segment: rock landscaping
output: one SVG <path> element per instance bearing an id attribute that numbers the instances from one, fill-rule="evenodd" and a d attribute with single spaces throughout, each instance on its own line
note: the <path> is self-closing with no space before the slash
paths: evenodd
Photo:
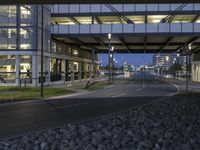
<path id="1" fill-rule="evenodd" d="M 75 124 L 68 124 L 56 129 L 51 129 L 19 137 L 0 140 L 0 150 L 200 150 L 200 94 L 183 94 L 174 96 L 153 104 L 144 106 L 137 109 L 125 111 L 97 119 Z"/>

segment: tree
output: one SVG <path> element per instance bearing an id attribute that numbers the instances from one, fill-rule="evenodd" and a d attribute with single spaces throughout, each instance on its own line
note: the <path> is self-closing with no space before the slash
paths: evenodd
<path id="1" fill-rule="evenodd" d="M 169 70 L 173 75 L 175 79 L 175 76 L 179 77 L 177 76 L 178 72 L 183 70 L 182 67 L 182 65 L 178 64 L 173 64 L 169 69 Z"/>

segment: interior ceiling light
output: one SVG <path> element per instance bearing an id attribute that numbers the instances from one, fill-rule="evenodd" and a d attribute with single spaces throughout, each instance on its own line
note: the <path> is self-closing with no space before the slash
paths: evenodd
<path id="1" fill-rule="evenodd" d="M 153 22 L 151 23 L 160 23 L 161 20 L 155 19 L 151 21 Z"/>

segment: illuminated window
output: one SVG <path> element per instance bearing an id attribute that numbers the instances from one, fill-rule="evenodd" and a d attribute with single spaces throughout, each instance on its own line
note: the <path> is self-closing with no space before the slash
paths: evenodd
<path id="1" fill-rule="evenodd" d="M 74 72 L 78 72 L 78 68 L 79 68 L 78 62 L 74 62 L 73 65 L 74 63 Z"/>
<path id="2" fill-rule="evenodd" d="M 22 6 L 20 8 L 21 14 L 21 18 L 29 18 L 31 13 L 30 10 Z"/>
<path id="3" fill-rule="evenodd" d="M 73 49 L 73 55 L 76 56 L 78 55 L 78 50 Z"/>
<path id="4" fill-rule="evenodd" d="M 52 42 L 52 51 L 55 52 L 56 52 L 56 43 L 54 42 Z"/>

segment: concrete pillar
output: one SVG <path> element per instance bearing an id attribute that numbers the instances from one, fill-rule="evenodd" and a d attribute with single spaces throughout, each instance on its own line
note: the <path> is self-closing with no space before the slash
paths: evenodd
<path id="1" fill-rule="evenodd" d="M 66 60 L 65 61 L 66 65 L 65 63 L 66 69 L 65 67 L 66 76 L 66 80 L 69 81 L 69 62 L 70 61 Z"/>
<path id="2" fill-rule="evenodd" d="M 87 82 L 88 77 L 87 76 L 89 71 L 88 67 L 88 63 L 84 63 L 84 71 L 85 73 L 84 78 Z"/>
<path id="3" fill-rule="evenodd" d="M 48 84 L 50 84 L 51 80 L 50 82 L 50 75 L 51 77 L 50 72 L 50 67 L 51 57 L 45 57 L 45 82 Z"/>
<path id="4" fill-rule="evenodd" d="M 20 55 L 16 55 L 16 86 L 20 87 L 21 86 L 20 81 Z"/>
<path id="5" fill-rule="evenodd" d="M 96 50 L 94 48 L 92 51 L 92 67 L 91 65 L 92 69 L 92 76 L 95 81 L 95 56 Z"/>
<path id="6" fill-rule="evenodd" d="M 62 80 L 65 84 L 66 78 L 66 60 L 61 60 L 61 68 L 62 76 Z"/>
<path id="7" fill-rule="evenodd" d="M 38 84 L 38 66 L 36 65 L 38 65 L 37 61 L 37 57 L 38 56 L 34 55 L 32 57 L 32 86 L 37 86 Z"/>
<path id="8" fill-rule="evenodd" d="M 82 62 L 79 62 L 78 68 L 79 74 L 79 81 L 81 81 L 82 77 Z"/>
<path id="9" fill-rule="evenodd" d="M 83 78 L 85 81 L 87 79 L 86 74 L 87 72 L 86 67 L 86 63 L 84 62 L 82 62 L 82 66 Z"/>
<path id="10" fill-rule="evenodd" d="M 74 74 L 75 76 L 74 69 L 74 61 L 71 61 L 71 82 L 74 82 L 74 77 L 75 79 Z"/>
<path id="11" fill-rule="evenodd" d="M 92 80 L 93 72 L 93 63 L 91 63 L 89 64 L 90 68 L 89 72 L 90 71 L 89 77 L 91 81 Z"/>

